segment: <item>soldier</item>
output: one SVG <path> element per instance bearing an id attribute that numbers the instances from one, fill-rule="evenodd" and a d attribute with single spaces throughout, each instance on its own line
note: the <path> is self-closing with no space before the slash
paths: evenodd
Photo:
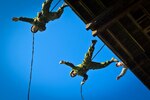
<path id="1" fill-rule="evenodd" d="M 42 31 L 46 30 L 46 23 L 49 23 L 47 22 L 52 21 L 56 19 L 60 18 L 60 17 L 62 14 L 65 7 L 67 7 L 67 4 L 65 3 L 59 8 L 57 12 L 50 12 L 49 9 L 51 4 L 53 0 L 47 0 L 42 4 L 42 8 L 41 12 L 38 12 L 37 17 L 33 18 L 20 17 L 16 18 L 18 17 L 13 17 L 12 20 L 16 22 L 19 21 L 27 22 L 32 24 L 31 31 L 32 33 L 36 33 L 38 31 Z"/>
<path id="2" fill-rule="evenodd" d="M 116 79 L 118 80 L 123 76 L 124 76 L 128 68 L 127 67 L 123 62 L 117 62 L 116 65 L 118 67 L 122 66 L 123 67 L 121 73 L 118 75 Z"/>
<path id="3" fill-rule="evenodd" d="M 92 40 L 92 43 L 88 50 L 88 51 L 85 55 L 85 56 L 81 64 L 75 66 L 75 65 L 69 62 L 63 61 L 63 60 L 58 63 L 63 64 L 64 64 L 71 67 L 72 69 L 70 73 L 71 78 L 72 77 L 76 77 L 74 76 L 78 75 L 83 77 L 83 81 L 82 79 L 81 84 L 82 86 L 88 78 L 88 75 L 86 73 L 91 69 L 95 70 L 98 69 L 104 68 L 106 67 L 113 62 L 118 62 L 118 60 L 114 58 L 112 58 L 112 59 L 108 61 L 102 62 L 98 63 L 100 62 L 94 62 L 92 61 L 92 57 L 94 49 L 95 43 L 96 45 L 97 40 Z"/>

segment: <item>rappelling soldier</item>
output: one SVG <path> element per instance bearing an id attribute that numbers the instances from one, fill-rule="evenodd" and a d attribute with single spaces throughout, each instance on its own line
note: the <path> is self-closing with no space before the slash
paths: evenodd
<path id="1" fill-rule="evenodd" d="M 38 31 L 45 31 L 46 29 L 46 24 L 50 21 L 52 21 L 56 19 L 60 18 L 63 12 L 65 7 L 69 6 L 65 3 L 60 7 L 59 8 L 56 12 L 53 12 L 49 11 L 50 6 L 53 0 L 46 0 L 42 5 L 42 10 L 39 12 L 38 12 L 36 17 L 34 18 L 19 17 L 13 17 L 12 20 L 16 22 L 19 21 L 27 22 L 33 25 L 31 27 L 31 32 L 34 33 L 36 33 Z"/>
<path id="2" fill-rule="evenodd" d="M 75 66 L 73 63 L 64 61 L 63 60 L 58 63 L 63 64 L 64 64 L 71 67 L 72 69 L 70 73 L 71 78 L 72 77 L 76 77 L 74 76 L 78 75 L 83 77 L 83 81 L 82 79 L 81 84 L 82 86 L 88 78 L 87 72 L 92 69 L 94 70 L 99 69 L 105 68 L 106 67 L 112 63 L 114 62 L 118 62 L 118 60 L 112 57 L 111 60 L 110 60 L 103 62 L 94 62 L 92 61 L 92 57 L 94 49 L 95 43 L 96 45 L 97 40 L 92 40 L 92 43 L 88 50 L 88 52 L 86 53 L 84 58 L 81 64 Z"/>

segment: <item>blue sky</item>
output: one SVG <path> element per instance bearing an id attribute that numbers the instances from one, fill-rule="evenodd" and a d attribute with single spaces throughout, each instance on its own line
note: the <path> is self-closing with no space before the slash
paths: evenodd
<path id="1" fill-rule="evenodd" d="M 61 18 L 54 21 L 49 22 L 47 25 L 47 30 L 43 32 L 38 32 L 35 36 L 35 50 L 33 71 L 33 75 L 31 89 L 31 100 L 81 100 L 80 93 L 80 84 L 82 77 L 71 78 L 69 75 L 71 69 L 67 66 L 58 64 L 60 60 L 64 60 L 69 61 L 75 64 L 80 64 L 91 43 L 92 38 L 98 40 L 94 54 L 98 51 L 103 44 L 98 38 L 91 35 L 91 31 L 85 31 L 85 25 L 79 17 L 68 7 L 65 10 Z M 2 0 L 0 4 L 0 13 L 1 11 L 0 20 L 0 48 L 1 46 L 0 53 L 0 100 L 27 100 L 27 92 L 29 77 L 32 46 L 32 34 L 30 30 L 31 25 L 27 23 L 21 22 L 12 22 L 11 19 L 13 17 L 18 17 L 22 16 L 31 18 L 36 16 L 37 12 L 41 10 L 41 6 L 44 1 L 45 0 Z M 88 71 L 89 78 L 83 87 L 83 93 L 85 100 L 149 100 L 150 96 L 150 92 L 130 70 L 128 70 L 125 76 L 117 82 L 116 77 L 120 72 L 122 68 L 116 68 L 114 63 L 104 69 Z M 103 50 L 95 57 L 94 61 L 99 62 L 111 59 L 112 56 L 118 59 L 111 51 L 110 49 L 105 46 Z M 56 11 L 63 2 L 63 0 L 59 3 L 59 5 L 52 11 Z M 52 7 L 56 4 L 58 0 L 53 0 Z"/>

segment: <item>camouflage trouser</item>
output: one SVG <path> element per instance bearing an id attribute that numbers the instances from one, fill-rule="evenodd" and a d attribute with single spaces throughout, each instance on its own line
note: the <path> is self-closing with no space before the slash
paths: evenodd
<path id="1" fill-rule="evenodd" d="M 93 44 L 89 47 L 88 51 L 85 55 L 84 59 L 82 63 L 82 65 L 87 67 L 87 69 L 100 69 L 105 67 L 112 63 L 112 61 L 108 61 L 97 63 L 99 62 L 92 62 L 92 57 L 94 49 L 94 45 Z"/>
<path id="2" fill-rule="evenodd" d="M 62 15 L 63 11 L 63 8 L 60 7 L 57 12 L 53 12 L 49 11 L 51 4 L 53 0 L 46 0 L 42 5 L 42 11 L 41 11 L 44 16 L 48 17 L 48 19 L 53 20 L 58 18 Z"/>

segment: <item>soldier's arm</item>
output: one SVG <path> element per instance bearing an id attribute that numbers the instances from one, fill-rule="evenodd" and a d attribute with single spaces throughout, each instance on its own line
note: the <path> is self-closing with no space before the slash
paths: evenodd
<path id="1" fill-rule="evenodd" d="M 32 24 L 34 21 L 34 19 L 32 18 L 21 17 L 17 18 L 18 17 L 13 17 L 12 20 L 16 22 L 19 21 L 27 22 Z"/>
<path id="2" fill-rule="evenodd" d="M 64 61 L 60 61 L 59 64 L 64 64 L 72 68 L 76 67 L 73 65 L 75 64 L 73 64 L 69 62 Z"/>
<path id="3" fill-rule="evenodd" d="M 84 74 L 83 79 L 81 82 L 81 85 L 83 85 L 86 81 L 88 79 L 88 75 L 86 74 Z"/>
<path id="4" fill-rule="evenodd" d="M 32 24 L 34 21 L 34 19 L 32 18 L 20 17 L 19 18 L 20 21 L 28 22 Z"/>

